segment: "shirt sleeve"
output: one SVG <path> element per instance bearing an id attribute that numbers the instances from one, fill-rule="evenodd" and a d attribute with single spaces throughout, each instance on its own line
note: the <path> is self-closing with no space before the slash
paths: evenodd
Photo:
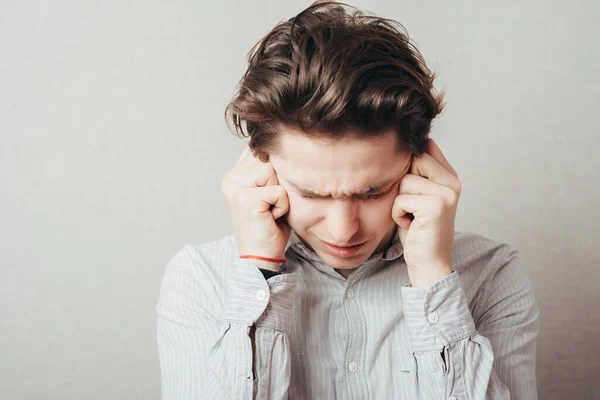
<path id="1" fill-rule="evenodd" d="M 404 355 L 406 364 L 415 366 L 399 373 L 406 373 L 416 369 L 412 378 L 419 393 L 418 398 L 463 400 L 468 399 L 538 399 L 535 376 L 535 356 L 539 314 L 530 281 L 526 275 L 517 251 L 507 246 L 505 262 L 494 271 L 486 281 L 483 313 L 474 320 L 457 271 L 435 283 L 427 290 L 403 286 L 401 290 L 411 349 Z"/>
<path id="2" fill-rule="evenodd" d="M 226 283 L 219 285 L 218 279 L 210 273 L 211 269 L 206 264 L 208 260 L 190 246 L 186 246 L 168 264 L 162 282 L 158 306 L 157 338 L 161 370 L 162 400 L 179 399 L 247 399 L 260 398 L 287 399 L 290 378 L 291 364 L 289 337 L 291 312 L 297 277 L 295 273 L 281 274 L 266 280 L 256 266 L 250 261 L 238 258 L 232 261 Z M 256 324 L 254 356 L 249 335 L 252 324 Z M 253 357 L 257 374 L 253 377 L 252 369 Z"/>

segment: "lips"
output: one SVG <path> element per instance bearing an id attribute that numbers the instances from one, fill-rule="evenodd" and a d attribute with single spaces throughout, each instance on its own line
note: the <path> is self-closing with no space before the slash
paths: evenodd
<path id="1" fill-rule="evenodd" d="M 324 250 L 333 255 L 337 257 L 341 257 L 343 258 L 350 257 L 357 253 L 361 249 L 365 242 L 350 246 L 335 246 L 327 242 L 321 241 L 323 244 Z"/>
<path id="2" fill-rule="evenodd" d="M 344 248 L 350 248 L 361 245 L 365 242 L 363 242 L 359 243 L 350 245 L 337 245 L 333 244 L 323 241 L 326 244 L 333 247 Z"/>

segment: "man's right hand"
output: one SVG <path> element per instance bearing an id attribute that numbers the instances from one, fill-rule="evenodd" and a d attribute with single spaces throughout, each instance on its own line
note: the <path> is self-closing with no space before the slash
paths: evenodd
<path id="1" fill-rule="evenodd" d="M 289 211 L 289 201 L 286 190 L 279 184 L 276 173 L 270 162 L 262 162 L 254 156 L 247 145 L 233 169 L 222 179 L 221 190 L 226 199 L 233 222 L 235 238 L 240 255 L 248 254 L 271 258 L 285 258 L 285 248 L 289 238 L 291 230 L 285 218 L 281 218 Z M 253 259 L 252 261 L 257 267 L 278 271 L 279 264 Z"/>

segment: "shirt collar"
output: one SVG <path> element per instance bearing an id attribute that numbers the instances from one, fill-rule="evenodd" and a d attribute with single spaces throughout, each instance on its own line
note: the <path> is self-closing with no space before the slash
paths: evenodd
<path id="1" fill-rule="evenodd" d="M 350 275 L 351 279 L 355 274 L 357 278 L 358 275 L 362 276 L 367 272 L 364 270 L 369 270 L 374 266 L 379 265 L 383 261 L 389 261 L 394 260 L 402 256 L 404 250 L 400 238 L 400 231 L 396 224 L 392 242 L 388 248 L 382 252 L 374 253 Z M 304 258 L 314 262 L 314 266 L 323 269 L 337 277 L 342 277 L 332 268 L 327 266 L 319 256 L 317 253 L 307 247 L 297 234 L 292 229 L 286 248 L 286 254 L 290 248 Z M 362 269 L 361 273 L 358 272 Z"/>

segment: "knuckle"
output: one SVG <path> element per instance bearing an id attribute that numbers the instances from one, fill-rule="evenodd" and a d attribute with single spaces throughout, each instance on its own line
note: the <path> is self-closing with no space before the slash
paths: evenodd
<path id="1" fill-rule="evenodd" d="M 451 197 L 451 201 L 450 204 L 455 205 L 458 203 L 459 197 L 459 192 L 452 191 Z"/>
<path id="2" fill-rule="evenodd" d="M 445 206 L 449 204 L 450 205 L 452 205 L 458 202 L 458 193 L 453 190 L 454 189 L 448 188 L 445 191 L 444 199 L 445 198 L 446 199 Z"/>
<path id="3" fill-rule="evenodd" d="M 259 168 L 262 174 L 269 175 L 271 178 L 276 175 L 275 172 L 275 171 L 270 163 L 260 163 Z"/>
<path id="4" fill-rule="evenodd" d="M 226 194 L 228 190 L 229 180 L 229 175 L 226 175 L 222 178 L 221 183 L 221 192 L 224 194 Z"/>
<path id="5" fill-rule="evenodd" d="M 462 184 L 460 180 L 458 178 L 456 181 L 456 191 L 459 195 L 462 191 Z"/>
<path id="6" fill-rule="evenodd" d="M 283 186 L 282 185 L 278 185 L 277 188 L 279 189 L 277 189 L 279 193 L 280 198 L 281 198 L 287 201 L 288 199 L 287 192 Z"/>
<path id="7" fill-rule="evenodd" d="M 229 182 L 225 181 L 222 181 L 221 186 L 221 193 L 223 194 L 225 198 L 229 199 L 231 196 L 231 191 Z"/>

